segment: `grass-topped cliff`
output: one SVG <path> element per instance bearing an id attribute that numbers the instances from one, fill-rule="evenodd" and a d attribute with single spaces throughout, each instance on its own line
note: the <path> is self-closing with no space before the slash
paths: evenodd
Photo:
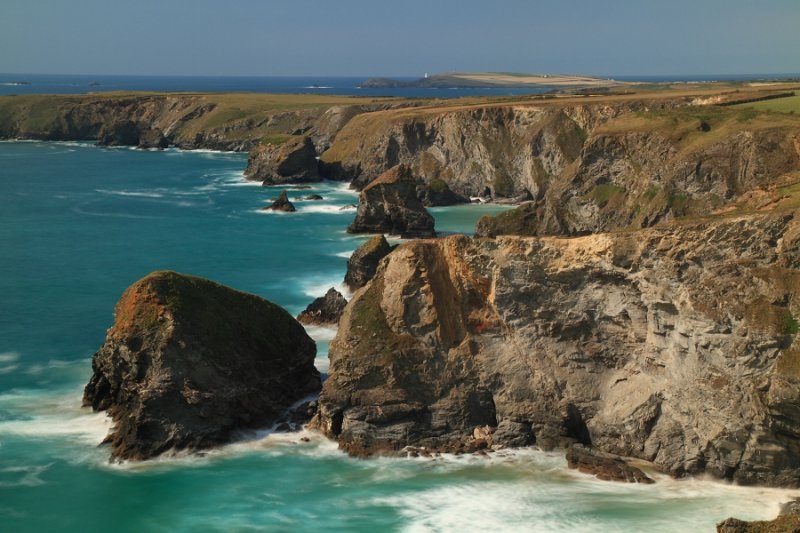
<path id="1" fill-rule="evenodd" d="M 0 138 L 24 138 L 50 140 L 102 140 L 104 136 L 126 127 L 136 131 L 125 144 L 137 144 L 140 132 L 156 130 L 166 138 L 168 144 L 186 148 L 211 148 L 231 150 L 249 149 L 261 140 L 318 130 L 324 136 L 335 132 L 350 118 L 358 113 L 408 103 L 388 98 L 357 98 L 342 96 L 277 94 L 218 93 L 101 93 L 85 95 L 37 95 L 7 96 L 0 98 Z"/>

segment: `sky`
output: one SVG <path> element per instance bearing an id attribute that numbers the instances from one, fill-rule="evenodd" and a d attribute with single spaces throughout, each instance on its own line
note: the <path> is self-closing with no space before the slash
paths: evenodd
<path id="1" fill-rule="evenodd" d="M 0 73 L 253 76 L 422 76 L 425 72 L 480 71 L 614 75 L 654 75 L 763 74 L 800 72 L 800 0 L 370 0 L 0 0 Z"/>

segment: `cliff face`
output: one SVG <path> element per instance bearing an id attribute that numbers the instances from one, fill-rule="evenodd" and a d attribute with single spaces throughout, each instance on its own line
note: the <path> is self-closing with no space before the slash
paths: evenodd
<path id="1" fill-rule="evenodd" d="M 124 95 L 104 94 L 100 95 L 36 95 L 3 97 L 0 101 L 0 138 L 13 138 L 51 140 L 98 140 L 100 144 L 151 147 L 175 146 L 186 149 L 208 149 L 245 151 L 258 146 L 264 137 L 285 136 L 305 136 L 310 138 L 316 151 L 320 152 L 328 147 L 339 130 L 354 116 L 365 112 L 417 104 L 399 101 L 394 102 L 378 99 L 365 99 L 358 101 L 344 97 L 328 97 L 311 95 L 207 94 L 136 94 Z"/>
<path id="2" fill-rule="evenodd" d="M 494 218 L 483 219 L 477 227 L 480 235 L 514 234 L 582 234 L 621 229 L 638 229 L 683 216 L 695 216 L 732 208 L 747 195 L 772 189 L 800 170 L 800 121 L 776 116 L 754 117 L 742 122 L 740 113 L 729 110 L 688 108 L 662 113 L 623 116 L 598 127 L 587 139 L 573 165 L 549 182 L 549 186 L 539 198 L 519 209 Z"/>
<path id="3" fill-rule="evenodd" d="M 610 104 L 560 106 L 553 104 L 546 105 L 471 107 L 438 110 L 372 113 L 355 118 L 343 128 L 330 149 L 320 157 L 332 173 L 347 176 L 355 185 L 363 187 L 386 170 L 398 164 L 407 164 L 426 181 L 443 180 L 456 193 L 468 196 L 487 196 L 511 198 L 536 198 L 542 194 L 551 178 L 560 174 L 578 157 L 587 135 L 601 123 L 622 114 L 654 108 L 658 109 L 678 105 L 672 101 L 645 102 L 634 101 Z"/>
<path id="4" fill-rule="evenodd" d="M 115 425 L 107 439 L 111 444 L 112 457 L 123 459 L 148 459 L 170 450 L 196 450 L 224 443 L 241 430 L 263 427 L 277 421 L 293 403 L 320 390 L 320 377 L 314 366 L 315 345 L 302 328 L 285 310 L 259 297 L 239 292 L 204 279 L 170 272 L 156 272 L 138 281 L 125 291 L 115 309 L 115 322 L 92 361 L 93 375 L 85 390 L 83 403 L 98 411 L 108 411 Z"/>
<path id="5" fill-rule="evenodd" d="M 531 202 L 522 209 L 481 221 L 478 234 L 572 235 L 649 226 L 684 215 L 700 215 L 728 207 L 751 190 L 771 188 L 787 174 L 800 171 L 800 121 L 791 116 L 753 115 L 746 110 L 693 105 L 688 100 L 664 99 L 578 105 L 550 104 L 375 112 L 356 117 L 341 130 L 330 149 L 320 157 L 326 173 L 352 182 L 363 188 L 383 171 L 397 164 L 406 164 L 427 183 L 444 182 L 455 192 L 467 196 L 486 196 Z"/>
<path id="6" fill-rule="evenodd" d="M 460 237 L 406 243 L 383 260 L 374 279 L 352 297 L 330 349 L 330 378 L 324 383 L 317 424 L 354 455 L 393 451 L 408 445 L 447 449 L 470 438 L 478 427 L 490 426 L 495 444 L 522 445 L 534 442 L 546 448 L 582 442 L 603 451 L 650 460 L 674 475 L 705 472 L 744 483 L 796 485 L 800 482 L 800 387 L 798 332 L 800 265 L 800 224 L 793 214 L 773 214 L 661 226 L 635 233 L 605 234 L 572 239 L 507 237 L 491 240 Z"/>

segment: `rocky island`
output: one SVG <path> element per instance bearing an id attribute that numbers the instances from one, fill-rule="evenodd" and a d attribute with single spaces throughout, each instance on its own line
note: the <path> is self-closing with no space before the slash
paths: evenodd
<path id="1" fill-rule="evenodd" d="M 108 330 L 105 342 L 92 359 L 93 375 L 84 392 L 84 404 L 98 411 L 107 411 L 115 423 L 107 439 L 114 459 L 148 459 L 166 452 L 199 450 L 228 442 L 240 432 L 268 426 L 290 416 L 287 409 L 320 389 L 320 378 L 313 362 L 316 351 L 315 343 L 285 310 L 259 297 L 239 292 L 204 279 L 170 272 L 155 272 L 131 285 L 116 304 L 114 325 Z"/>

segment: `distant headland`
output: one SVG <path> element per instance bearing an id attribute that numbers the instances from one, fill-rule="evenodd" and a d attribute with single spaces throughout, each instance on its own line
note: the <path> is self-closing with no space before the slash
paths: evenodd
<path id="1" fill-rule="evenodd" d="M 475 73 L 451 72 L 422 77 L 411 81 L 380 77 L 367 79 L 358 86 L 362 88 L 495 88 L 505 87 L 514 88 L 539 87 L 604 87 L 622 85 L 629 83 L 605 78 L 590 76 L 554 74 L 534 74 L 495 72 L 479 72 Z"/>

